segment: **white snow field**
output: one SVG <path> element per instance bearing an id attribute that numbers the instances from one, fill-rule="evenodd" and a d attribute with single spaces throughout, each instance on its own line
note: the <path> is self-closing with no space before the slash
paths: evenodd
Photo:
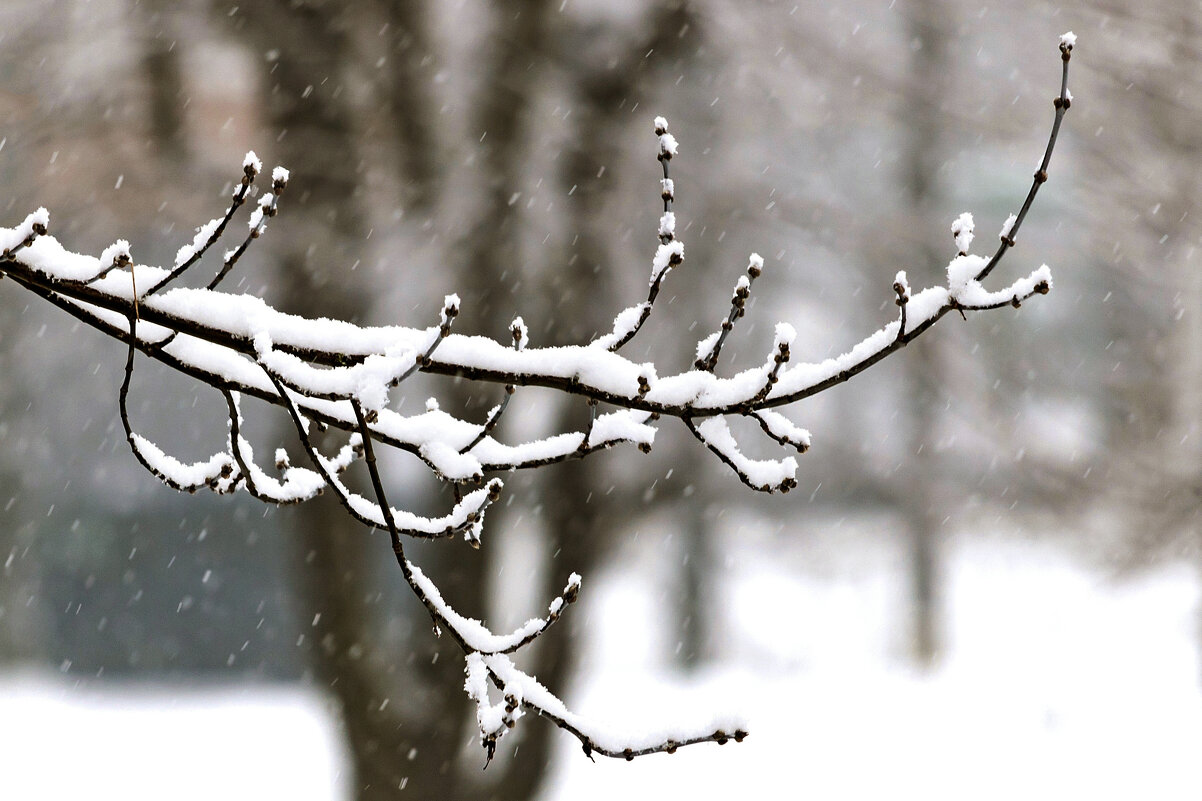
<path id="1" fill-rule="evenodd" d="M 73 799 L 148 801 L 208 801 L 246 799 L 332 800 L 350 797 L 342 768 L 346 761 L 335 724 L 321 698 L 300 688 L 265 685 L 184 690 L 174 686 L 92 684 L 81 690 L 62 677 L 25 675 L 0 677 L 0 798 L 15 801 L 55 801 Z"/>
<path id="2" fill-rule="evenodd" d="M 580 714 L 651 721 L 729 704 L 747 714 L 751 734 L 742 744 L 704 745 L 624 763 L 606 760 L 591 764 L 565 737 L 548 801 L 631 798 L 971 799 L 975 800 L 1202 799 L 1202 670 L 1198 654 L 1200 587 L 1198 566 L 1167 565 L 1124 579 L 1086 568 L 1055 546 L 1002 540 L 961 540 L 951 543 L 947 653 L 926 675 L 906 667 L 897 628 L 904 623 L 904 596 L 898 592 L 904 561 L 898 547 L 854 551 L 827 549 L 837 532 L 823 542 L 796 552 L 758 549 L 728 565 L 739 580 L 721 597 L 729 616 L 721 628 L 731 662 L 691 679 L 663 669 L 661 655 L 671 647 L 661 632 L 639 635 L 669 599 L 654 596 L 639 578 L 611 579 L 605 590 L 606 612 L 589 620 L 598 633 L 572 700 Z"/>
<path id="3" fill-rule="evenodd" d="M 585 578 L 583 604 L 571 613 L 588 616 L 587 671 L 566 695 L 580 713 L 647 727 L 734 711 L 748 716 L 752 734 L 741 744 L 703 745 L 626 762 L 585 759 L 572 737 L 562 736 L 551 787 L 542 801 L 627 798 L 1002 799 L 1202 799 L 1202 698 L 1197 638 L 1201 594 L 1198 568 L 1173 563 L 1120 579 L 1083 566 L 1055 545 L 962 536 L 949 542 L 948 648 L 938 666 L 923 675 L 902 660 L 902 555 L 899 546 L 836 548 L 837 529 L 797 549 L 748 548 L 727 560 L 728 582 L 711 601 L 722 610 L 723 663 L 691 679 L 664 666 L 673 640 L 660 622 L 671 599 L 650 560 L 621 560 L 622 570 Z M 73 684 L 66 676 L 0 676 L 0 799 L 288 799 L 292 801 L 337 801 L 347 798 L 343 753 L 327 707 L 306 689 L 254 686 L 229 689 Z M 531 717 L 520 725 L 546 725 Z"/>

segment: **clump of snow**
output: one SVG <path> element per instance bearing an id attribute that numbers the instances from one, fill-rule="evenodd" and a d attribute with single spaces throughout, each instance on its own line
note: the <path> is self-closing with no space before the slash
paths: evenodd
<path id="1" fill-rule="evenodd" d="M 132 434 L 131 444 L 142 458 L 159 474 L 166 477 L 180 486 L 200 488 L 224 473 L 228 474 L 236 468 L 230 455 L 224 451 L 215 454 L 207 460 L 193 463 L 184 463 L 166 453 L 154 443 L 138 434 Z"/>
<path id="2" fill-rule="evenodd" d="M 677 154 L 678 146 L 677 141 L 673 135 L 668 133 L 662 133 L 659 138 L 660 153 L 669 158 L 673 157 Z"/>
<path id="3" fill-rule="evenodd" d="M 1050 290 L 1053 284 L 1050 268 L 1045 264 L 1027 276 L 1017 280 L 1007 288 L 995 291 L 986 290 L 977 280 L 971 280 L 953 292 L 953 298 L 964 307 L 973 308 L 982 308 L 1020 301 L 1035 292 L 1041 284 Z"/>
<path id="4" fill-rule="evenodd" d="M 470 699 L 476 703 L 476 716 L 482 742 L 496 739 L 506 733 L 511 721 L 521 717 L 523 711 L 520 705 L 521 697 L 521 689 L 518 685 L 511 690 L 507 684 L 504 688 L 505 695 L 519 704 L 510 711 L 507 707 L 508 702 L 505 698 L 495 704 L 490 703 L 488 692 L 488 680 L 489 672 L 482 656 L 477 653 L 469 653 L 466 658 L 464 689 Z"/>
<path id="5" fill-rule="evenodd" d="M 811 435 L 809 431 L 796 425 L 782 414 L 773 410 L 758 410 L 754 416 L 760 420 L 771 437 L 782 444 L 788 444 L 799 450 L 807 450 L 811 444 Z"/>
<path id="6" fill-rule="evenodd" d="M 125 262 L 130 260 L 130 245 L 125 239 L 120 239 L 103 250 L 99 260 L 101 265 L 110 266 L 117 264 L 119 262 Z"/>
<path id="7" fill-rule="evenodd" d="M 784 322 L 776 323 L 775 329 L 774 344 L 777 346 L 784 345 L 788 346 L 792 344 L 796 337 L 796 329 L 791 324 Z"/>
<path id="8" fill-rule="evenodd" d="M 514 338 L 515 349 L 519 350 L 523 350 L 528 346 L 529 340 L 529 333 L 528 328 L 521 316 L 517 316 L 512 322 L 510 328 Z"/>
<path id="9" fill-rule="evenodd" d="M 778 488 L 795 478 L 797 467 L 797 460 L 791 456 L 778 460 L 755 460 L 748 457 L 741 452 L 725 420 L 720 417 L 710 417 L 697 425 L 697 429 L 707 444 L 720 451 L 740 473 L 744 475 L 749 483 L 759 488 Z"/>
<path id="10" fill-rule="evenodd" d="M 49 224 L 49 211 L 44 207 L 40 207 L 28 215 L 18 228 L 19 231 L 30 233 L 34 231 L 35 227 L 48 228 Z"/>
<path id="11" fill-rule="evenodd" d="M 202 249 L 211 238 L 223 219 L 215 218 L 196 229 L 195 235 L 191 244 L 182 246 L 177 252 L 174 263 L 175 267 L 179 267 L 192 259 L 194 255 Z"/>
<path id="12" fill-rule="evenodd" d="M 674 237 L 675 233 L 676 218 L 674 212 L 664 212 L 660 219 L 658 234 L 662 237 L 666 237 L 670 238 Z"/>
<path id="13" fill-rule="evenodd" d="M 25 217 L 22 223 L 12 229 L 0 228 L 0 252 L 9 251 L 36 235 L 38 229 L 45 231 L 49 224 L 49 213 L 43 206 Z"/>
<path id="14" fill-rule="evenodd" d="M 615 412 L 600 415 L 595 419 L 586 445 L 593 447 L 610 442 L 622 441 L 649 446 L 654 443 L 656 428 L 645 423 L 649 413 L 636 411 L 620 410 Z"/>
<path id="15" fill-rule="evenodd" d="M 249 169 L 256 175 L 262 171 L 262 162 L 252 149 L 246 153 L 243 162 L 244 169 Z"/>
<path id="16" fill-rule="evenodd" d="M 952 224 L 951 229 L 958 250 L 961 254 L 965 254 L 969 252 L 974 236 L 974 220 L 970 212 L 963 212 Z"/>
<path id="17" fill-rule="evenodd" d="M 970 283 L 975 281 L 976 277 L 988 262 L 988 259 L 978 255 L 960 255 L 951 260 L 947 268 L 948 288 L 954 298 Z"/>
<path id="18" fill-rule="evenodd" d="M 708 359 L 721 335 L 721 329 L 718 329 L 697 343 L 696 352 L 696 360 L 701 361 Z"/>
<path id="19" fill-rule="evenodd" d="M 289 170 L 281 166 L 277 166 L 273 169 L 272 176 L 273 183 L 287 183 L 290 177 L 290 173 Z"/>
<path id="20" fill-rule="evenodd" d="M 257 207 L 251 214 L 248 221 L 249 230 L 256 231 L 261 234 L 265 228 L 264 219 L 267 214 L 269 209 L 274 205 L 275 197 L 273 193 L 269 192 L 263 194 L 258 203 Z"/>
<path id="21" fill-rule="evenodd" d="M 1060 36 L 1059 40 L 1061 45 L 1071 49 L 1075 46 L 1076 36 L 1072 31 L 1068 31 Z"/>
<path id="22" fill-rule="evenodd" d="M 650 304 L 645 301 L 625 309 L 615 317 L 611 333 L 599 338 L 590 344 L 593 347 L 608 349 L 625 339 L 630 333 L 634 331 L 650 308 Z"/>
<path id="23" fill-rule="evenodd" d="M 651 277 L 649 283 L 654 284 L 673 263 L 678 263 L 683 260 L 684 246 L 680 240 L 674 240 L 665 244 L 660 244 L 653 259 Z"/>
<path id="24" fill-rule="evenodd" d="M 490 670 L 507 688 L 521 686 L 525 700 L 561 719 L 587 736 L 600 747 L 612 752 L 620 752 L 628 748 L 634 750 L 657 746 L 669 740 L 678 742 L 711 735 L 719 730 L 731 733 L 749 728 L 743 716 L 724 714 L 682 714 L 676 719 L 692 721 L 667 724 L 620 727 L 594 719 L 586 719 L 569 711 L 564 703 L 533 677 L 519 670 L 508 657 L 502 654 L 483 655 L 483 660 Z"/>

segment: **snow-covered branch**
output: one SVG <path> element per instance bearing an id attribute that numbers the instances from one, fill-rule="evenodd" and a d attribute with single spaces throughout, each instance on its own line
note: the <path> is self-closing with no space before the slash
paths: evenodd
<path id="1" fill-rule="evenodd" d="M 473 313 L 448 294 L 437 321 L 425 328 L 360 326 L 344 321 L 307 319 L 279 312 L 257 297 L 217 289 L 249 247 L 262 237 L 289 179 L 287 169 L 274 169 L 271 188 L 254 203 L 244 238 L 221 258 L 221 266 L 203 290 L 171 285 L 210 253 L 248 198 L 263 165 L 252 151 L 243 162 L 241 179 L 224 213 L 199 227 L 168 268 L 136 264 L 124 239 L 94 257 L 69 251 L 49 234 L 50 215 L 40 208 L 12 229 L 0 228 L 0 274 L 127 346 L 127 357 L 118 402 L 126 437 L 139 463 L 174 490 L 246 491 L 265 504 L 299 503 L 330 489 L 355 521 L 388 532 L 400 572 L 439 630 L 447 632 L 466 654 L 466 692 L 475 701 L 482 744 L 491 760 L 498 739 L 529 710 L 578 737 L 586 753 L 628 758 L 704 741 L 741 740 L 747 731 L 741 721 L 721 720 L 644 735 L 619 734 L 582 720 L 509 658 L 547 632 L 579 594 L 582 579 L 574 573 L 546 611 L 509 634 L 495 634 L 479 621 L 461 615 L 405 552 L 405 538 L 462 538 L 479 548 L 486 510 L 499 498 L 503 483 L 489 473 L 549 465 L 626 443 L 650 451 L 659 421 L 676 418 L 747 486 L 766 493 L 796 487 L 797 458 L 757 459 L 745 455 L 727 422 L 731 416 L 751 417 L 774 446 L 799 454 L 810 449 L 810 434 L 776 410 L 840 384 L 902 348 L 949 313 L 1013 307 L 1053 286 L 1046 265 L 998 290 L 983 285 L 1010 248 L 1043 182 L 1064 115 L 1071 103 L 1066 77 L 1075 37 L 1068 33 L 1059 41 L 1064 69 L 1047 148 L 1022 207 L 1001 225 L 1000 245 L 990 259 L 970 253 L 975 231 L 972 214 L 961 214 L 951 226 L 957 250 L 947 266 L 947 284 L 912 292 L 905 271 L 897 271 L 892 287 L 900 314 L 839 356 L 810 364 L 793 360 L 794 328 L 779 322 L 772 351 L 763 364 L 724 378 L 717 371 L 720 354 L 765 264 L 753 253 L 717 330 L 697 344 L 694 369 L 662 376 L 655 364 L 634 362 L 619 352 L 647 322 L 665 277 L 683 262 L 683 245 L 676 236 L 675 185 L 668 168 L 680 148 L 664 117 L 655 118 L 663 207 L 646 299 L 618 313 L 611 332 L 584 346 L 533 347 L 521 317 L 512 322 L 510 343 L 451 333 L 456 316 Z M 138 353 L 209 385 L 222 395 L 230 422 L 225 447 L 206 460 L 186 465 L 136 431 L 128 399 Z M 496 437 L 499 423 L 518 386 L 547 387 L 588 399 L 591 417 L 585 430 L 560 432 L 534 442 L 505 443 Z M 504 398 L 481 420 L 465 420 L 444 412 L 433 398 L 419 414 L 403 414 L 389 407 L 390 391 L 418 372 L 504 386 Z M 376 453 L 378 445 L 409 452 L 456 492 L 453 508 L 440 517 L 425 517 L 390 506 Z M 243 432 L 242 404 L 249 397 L 282 408 L 295 427 L 308 466 L 295 466 L 284 448 L 274 453 L 275 475 L 260 466 Z M 371 480 L 370 498 L 350 490 L 340 474 L 361 460 Z M 329 427 L 346 432 L 335 456 L 324 455 L 312 431 Z"/>

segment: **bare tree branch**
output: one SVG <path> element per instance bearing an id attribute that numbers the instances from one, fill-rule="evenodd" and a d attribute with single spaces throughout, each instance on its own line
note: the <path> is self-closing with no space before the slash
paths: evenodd
<path id="1" fill-rule="evenodd" d="M 719 329 L 698 344 L 693 370 L 661 377 L 654 364 L 634 362 L 619 353 L 647 321 L 666 275 L 684 259 L 672 208 L 676 191 L 668 167 L 679 146 L 663 117 L 655 118 L 663 207 L 647 299 L 618 314 L 611 333 L 585 346 L 528 348 L 525 322 L 514 320 L 509 344 L 450 331 L 461 310 L 458 295 L 447 295 L 437 324 L 427 328 L 375 327 L 283 314 L 256 297 L 219 292 L 217 287 L 274 216 L 289 173 L 276 167 L 271 188 L 251 211 L 246 238 L 222 258 L 222 266 L 204 290 L 168 286 L 203 258 L 225 233 L 263 166 L 250 152 L 226 213 L 200 227 L 169 269 L 135 264 L 123 239 L 95 257 L 70 252 L 48 234 L 49 214 L 40 208 L 14 229 L 0 229 L 0 273 L 127 347 L 127 357 L 118 402 L 127 441 L 145 469 L 174 489 L 191 492 L 206 487 L 225 494 L 243 488 L 259 501 L 272 504 L 303 502 L 330 488 L 351 517 L 368 528 L 386 530 L 404 580 L 429 614 L 437 632 L 445 631 L 465 654 L 466 692 L 476 704 L 481 743 L 491 761 L 498 740 L 527 710 L 546 718 L 578 739 L 585 753 L 628 759 L 699 742 L 741 740 L 747 733 L 738 720 L 714 720 L 648 736 L 612 732 L 580 718 L 510 658 L 547 632 L 579 594 L 581 578 L 575 572 L 544 614 L 503 635 L 459 613 L 421 569 L 406 557 L 403 540 L 462 537 L 479 548 L 485 513 L 501 492 L 502 482 L 486 474 L 577 459 L 624 442 L 650 451 L 660 418 L 675 418 L 753 490 L 784 493 L 796 485 L 796 458 L 754 459 L 742 453 L 726 417 L 750 416 L 773 443 L 799 454 L 810 449 L 810 434 L 775 410 L 843 383 L 919 337 L 946 314 L 1014 307 L 1052 287 L 1046 265 L 1000 289 L 988 290 L 981 283 L 1005 256 L 1044 181 L 1064 114 L 1069 107 L 1068 65 L 1076 37 L 1061 37 L 1062 79 L 1047 147 L 1026 200 L 1001 228 L 1001 244 L 990 260 L 970 253 L 974 224 L 967 212 L 952 224 L 958 253 L 947 266 L 947 284 L 912 293 L 904 271 L 892 283 L 900 315 L 835 359 L 799 364 L 792 360 L 793 327 L 778 323 L 772 352 L 764 364 L 725 378 L 715 374 L 719 356 L 764 264 L 754 253 Z M 225 448 L 203 462 L 184 464 L 135 431 L 129 411 L 129 396 L 138 352 L 216 389 L 225 401 L 230 426 Z M 591 410 L 587 429 L 508 445 L 493 436 L 517 386 L 542 386 L 586 398 Z M 423 413 L 405 415 L 388 407 L 390 391 L 418 372 L 504 385 L 504 398 L 481 423 L 456 418 L 429 400 Z M 389 505 L 375 445 L 408 451 L 455 491 L 455 505 L 443 517 L 425 517 Z M 242 401 L 246 396 L 285 409 L 312 467 L 294 467 L 284 448 L 275 452 L 278 479 L 259 467 L 243 432 Z M 334 457 L 323 455 L 310 433 L 313 426 L 339 428 L 350 435 Z M 361 458 L 370 478 L 371 498 L 356 494 L 339 476 Z M 502 695 L 494 704 L 489 684 Z M 616 408 L 599 414 L 601 402 Z"/>

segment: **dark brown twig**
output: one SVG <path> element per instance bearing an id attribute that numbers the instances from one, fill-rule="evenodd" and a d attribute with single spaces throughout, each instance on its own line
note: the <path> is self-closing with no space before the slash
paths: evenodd
<path id="1" fill-rule="evenodd" d="M 1071 104 L 1071 96 L 1068 89 L 1068 71 L 1073 45 L 1063 40 L 1060 45 L 1062 65 L 1062 72 L 1060 92 L 1053 102 L 1055 110 L 1054 120 L 1042 161 L 1034 176 L 1032 185 L 1018 213 L 1011 224 L 1003 230 L 999 247 L 988 263 L 975 277 L 979 281 L 987 277 L 1002 259 L 1009 248 L 1014 247 L 1017 234 L 1040 188 L 1048 180 L 1048 169 L 1063 118 Z"/>
<path id="2" fill-rule="evenodd" d="M 730 310 L 718 331 L 698 345 L 698 356 L 693 365 L 698 369 L 714 372 L 721 350 L 736 321 L 745 315 L 745 308 L 754 280 L 762 274 L 763 260 L 757 253 L 750 256 L 746 277 L 741 275 L 733 291 Z M 704 357 L 700 352 L 710 340 L 713 340 Z"/>
<path id="3" fill-rule="evenodd" d="M 674 183 L 670 176 L 669 164 L 677 149 L 676 139 L 667 132 L 667 122 L 661 116 L 655 119 L 655 132 L 659 138 L 659 151 L 657 157 L 662 167 L 661 196 L 663 203 L 663 213 L 659 228 L 660 247 L 657 251 L 647 298 L 640 306 L 639 316 L 635 324 L 623 332 L 614 331 L 620 335 L 607 347 L 612 352 L 616 352 L 635 337 L 649 318 L 665 278 L 670 271 L 683 262 L 683 248 L 675 239 L 675 218 L 672 208 L 674 200 Z"/>
<path id="4" fill-rule="evenodd" d="M 144 297 L 148 297 L 164 289 L 200 260 L 213 244 L 217 242 L 223 234 L 229 222 L 237 211 L 243 204 L 259 170 L 258 162 L 248 157 L 244 162 L 240 183 L 231 198 L 231 202 L 224 215 L 219 220 L 203 244 L 177 265 L 173 269 L 167 276 L 147 290 Z"/>

